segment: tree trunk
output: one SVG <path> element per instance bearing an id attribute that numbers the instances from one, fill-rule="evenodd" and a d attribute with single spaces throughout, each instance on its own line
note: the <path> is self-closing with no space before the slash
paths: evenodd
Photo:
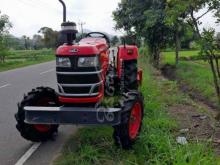
<path id="1" fill-rule="evenodd" d="M 197 39 L 200 39 L 201 37 L 200 31 L 199 30 L 198 23 L 195 17 L 194 16 L 194 11 L 192 8 L 190 13 L 192 20 L 196 34 Z"/>
<path id="2" fill-rule="evenodd" d="M 213 58 L 209 56 L 209 61 L 213 75 L 214 83 L 217 95 L 219 103 L 220 105 L 220 93 L 219 80 L 217 75 L 216 72 L 213 60 Z"/>
<path id="3" fill-rule="evenodd" d="M 2 56 L 2 61 L 4 64 L 5 60 L 5 56 Z"/>
<path id="4" fill-rule="evenodd" d="M 160 48 L 159 50 L 158 46 L 155 46 L 153 50 L 154 52 L 153 53 L 153 57 L 154 61 L 153 62 L 155 68 L 159 68 L 160 60 Z"/>
<path id="5" fill-rule="evenodd" d="M 220 71 L 219 64 L 218 57 L 214 56 L 216 65 L 216 67 L 219 79 L 220 79 Z"/>
<path id="6" fill-rule="evenodd" d="M 150 49 L 150 63 L 154 65 L 153 66 L 156 68 L 159 68 L 160 60 L 160 51 L 159 46 L 151 46 Z"/>
<path id="7" fill-rule="evenodd" d="M 176 65 L 180 64 L 179 63 L 179 57 L 180 43 L 179 30 L 177 25 L 175 33 L 175 46 L 176 50 L 175 48 L 176 60 Z"/>

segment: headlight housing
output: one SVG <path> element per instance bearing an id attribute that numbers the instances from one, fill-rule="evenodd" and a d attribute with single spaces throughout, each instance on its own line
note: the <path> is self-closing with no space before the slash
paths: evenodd
<path id="1" fill-rule="evenodd" d="M 98 67 L 99 65 L 99 60 L 97 56 L 95 57 L 82 57 L 78 58 L 78 65 L 76 66 L 81 67 Z"/>
<path id="2" fill-rule="evenodd" d="M 59 67 L 66 67 L 70 68 L 71 67 L 71 63 L 69 58 L 67 57 L 57 57 L 56 60 L 56 66 Z"/>

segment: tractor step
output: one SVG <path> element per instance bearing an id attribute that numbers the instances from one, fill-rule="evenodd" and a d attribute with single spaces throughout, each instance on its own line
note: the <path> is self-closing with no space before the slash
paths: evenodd
<path id="1" fill-rule="evenodd" d="M 73 125 L 71 124 L 80 125 L 112 125 L 112 126 L 120 124 L 121 114 L 121 109 L 119 108 L 93 108 L 71 107 L 46 107 L 26 106 L 28 107 L 24 107 L 25 113 L 25 123 L 30 124 L 56 124 Z"/>

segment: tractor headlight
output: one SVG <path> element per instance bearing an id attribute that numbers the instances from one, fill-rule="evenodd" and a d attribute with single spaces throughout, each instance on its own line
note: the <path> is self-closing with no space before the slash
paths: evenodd
<path id="1" fill-rule="evenodd" d="M 99 61 L 98 57 L 80 57 L 78 60 L 78 67 L 98 67 L 99 65 Z"/>
<path id="2" fill-rule="evenodd" d="M 57 57 L 56 60 L 56 66 L 59 67 L 71 67 L 71 63 L 69 58 L 63 57 Z"/>

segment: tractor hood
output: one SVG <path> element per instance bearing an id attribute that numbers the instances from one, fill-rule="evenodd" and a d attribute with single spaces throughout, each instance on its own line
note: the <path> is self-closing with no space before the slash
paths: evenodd
<path id="1" fill-rule="evenodd" d="M 71 55 L 97 55 L 108 49 L 108 45 L 105 40 L 106 39 L 100 38 L 84 38 L 86 39 L 82 39 L 78 44 L 74 45 L 63 45 L 58 48 L 56 52 L 56 55 L 70 56 Z"/>

